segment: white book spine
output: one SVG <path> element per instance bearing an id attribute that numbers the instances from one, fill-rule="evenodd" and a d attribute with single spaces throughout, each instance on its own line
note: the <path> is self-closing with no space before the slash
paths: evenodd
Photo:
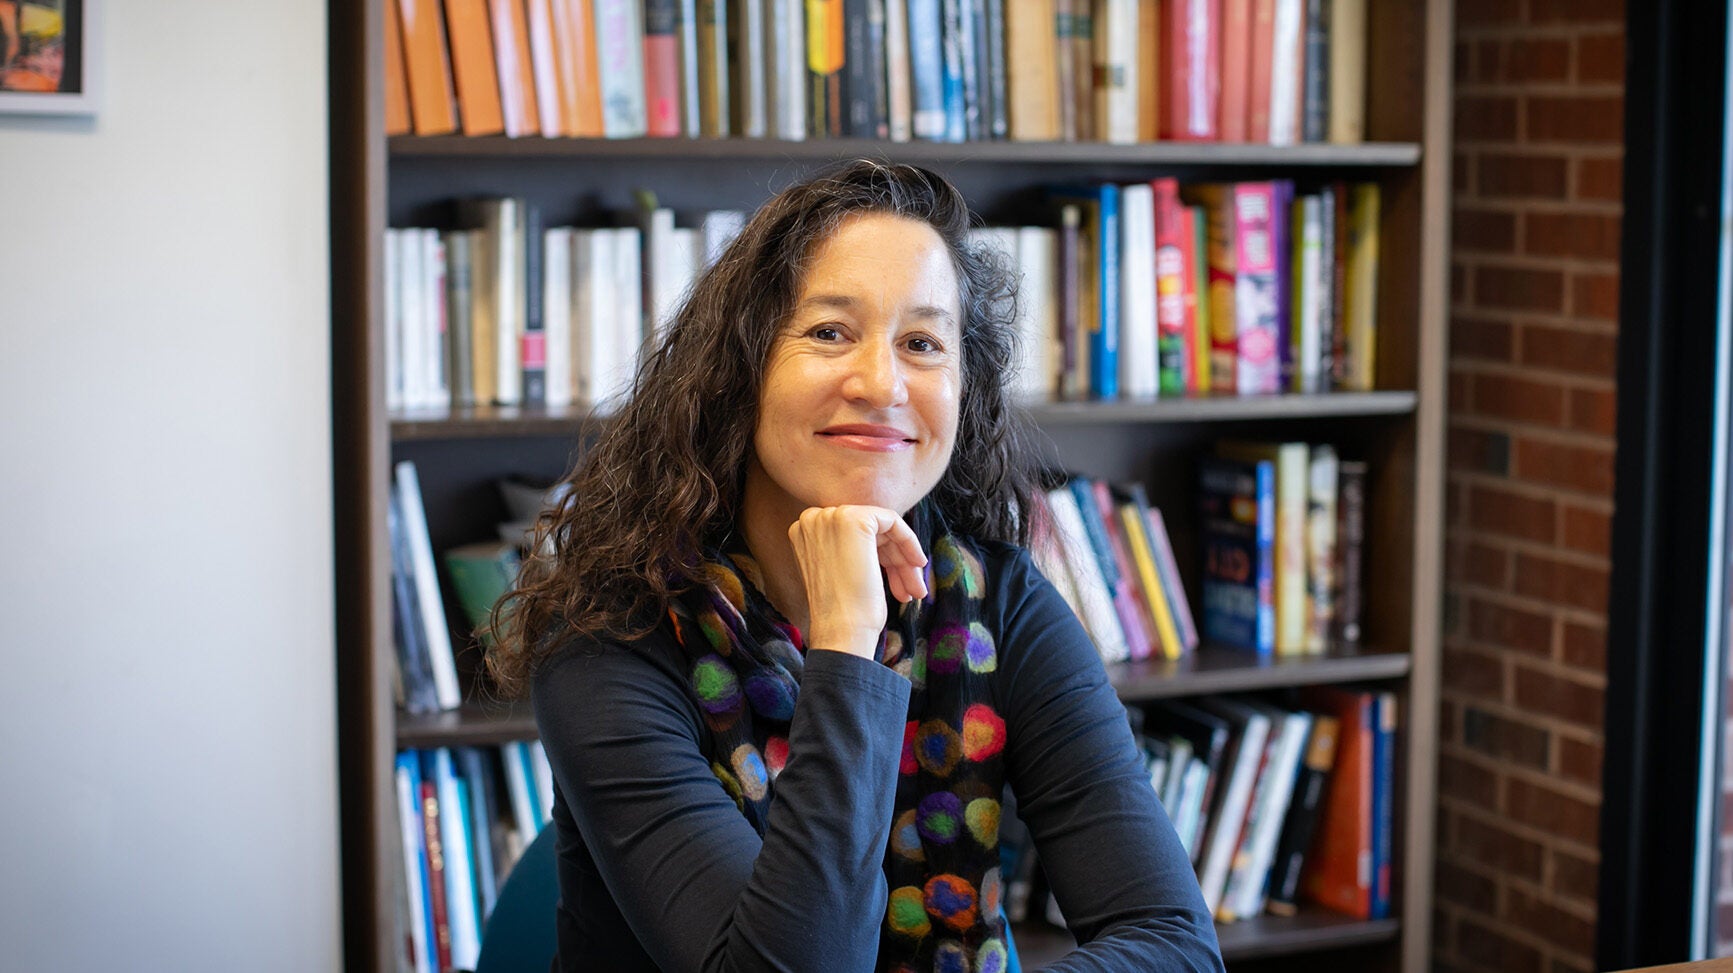
<path id="1" fill-rule="evenodd" d="M 695 138 L 701 135 L 700 106 L 700 84 L 698 46 L 698 23 L 697 0 L 678 0 L 678 40 L 680 52 L 681 117 L 681 131 L 684 136 Z"/>
<path id="2" fill-rule="evenodd" d="M 501 13 L 512 0 L 489 0 L 490 12 L 490 24 L 501 105 L 503 129 L 508 137 L 519 137 L 533 134 L 528 124 L 528 106 L 522 97 L 523 93 L 517 82 L 522 60 L 530 55 L 518 47 L 516 36 L 511 31 L 500 29 L 505 20 Z"/>
<path id="3" fill-rule="evenodd" d="M 420 231 L 423 251 L 425 329 L 422 366 L 425 370 L 423 382 L 424 405 L 431 407 L 449 407 L 450 401 L 448 343 L 446 336 L 448 317 L 446 282 L 448 271 L 446 248 L 437 230 L 429 228 Z"/>
<path id="4" fill-rule="evenodd" d="M 1211 915 L 1215 915 L 1220 907 L 1229 870 L 1247 812 L 1258 768 L 1269 733 L 1269 721 L 1260 714 L 1253 713 L 1247 720 L 1223 798 L 1218 804 L 1216 821 L 1209 831 L 1200 882 L 1206 906 Z"/>
<path id="5" fill-rule="evenodd" d="M 1156 241 L 1153 187 L 1147 183 L 1125 185 L 1121 191 L 1121 272 L 1119 276 L 1121 299 L 1120 368 L 1121 394 L 1129 398 L 1155 397 L 1159 391 L 1157 296 L 1155 268 Z"/>
<path id="6" fill-rule="evenodd" d="M 1241 919 L 1262 913 L 1267 896 L 1267 879 L 1292 798 L 1294 786 L 1312 724 L 1312 715 L 1303 711 L 1283 714 L 1279 739 L 1266 806 L 1259 811 L 1258 826 L 1251 845 L 1248 867 L 1238 889 L 1229 888 L 1235 912 Z"/>
<path id="7" fill-rule="evenodd" d="M 1269 144 L 1285 146 L 1296 144 L 1299 139 L 1299 100 L 1301 87 L 1302 43 L 1305 0 L 1275 0 L 1271 68 Z"/>
<path id="8" fill-rule="evenodd" d="M 543 746 L 539 740 L 526 742 L 533 779 L 537 789 L 538 805 L 544 823 L 550 820 L 554 801 L 553 781 L 550 764 Z"/>
<path id="9" fill-rule="evenodd" d="M 410 568 L 414 581 L 433 672 L 437 700 L 442 709 L 457 709 L 462 700 L 457 678 L 452 648 L 439 586 L 417 471 L 413 462 L 405 460 L 396 463 L 395 472 L 399 506 L 410 551 Z"/>
<path id="10" fill-rule="evenodd" d="M 744 227 L 746 216 L 742 210 L 714 210 L 706 213 L 701 225 L 702 241 L 702 269 L 707 269 L 715 263 Z"/>
<path id="11" fill-rule="evenodd" d="M 637 366 L 645 341 L 644 320 L 640 282 L 642 278 L 642 234 L 635 226 L 611 230 L 615 235 L 613 251 L 615 259 L 614 290 L 616 323 L 613 331 L 614 343 L 606 383 L 602 391 L 604 400 L 612 406 L 621 405 L 630 393 Z"/>
<path id="12" fill-rule="evenodd" d="M 596 23 L 602 97 L 604 132 L 607 138 L 633 138 L 645 136 L 647 128 L 647 109 L 644 85 L 643 50 L 643 13 L 641 0 L 596 0 L 594 10 Z"/>
<path id="13" fill-rule="evenodd" d="M 1055 396 L 1058 346 L 1058 309 L 1056 301 L 1056 286 L 1058 239 L 1057 231 L 1049 227 L 1028 226 L 1018 229 L 1018 256 L 1022 277 L 1020 295 L 1023 304 L 1019 333 L 1020 374 L 1016 387 L 1020 397 L 1026 401 L 1047 401 Z"/>
<path id="14" fill-rule="evenodd" d="M 766 24 L 769 40 L 768 47 L 772 73 L 768 83 L 770 124 L 775 137 L 790 141 L 805 140 L 807 105 L 805 0 L 769 0 L 770 6 Z"/>
<path id="15" fill-rule="evenodd" d="M 611 286 L 613 272 L 612 235 L 606 230 L 580 229 L 572 233 L 571 273 L 573 288 L 573 385 L 576 402 L 593 409 L 600 402 L 599 391 L 603 386 L 607 360 L 611 350 L 612 311 Z"/>
<path id="16" fill-rule="evenodd" d="M 1300 392 L 1310 395 L 1324 391 L 1321 380 L 1323 319 L 1326 283 L 1322 266 L 1323 241 L 1322 199 L 1314 194 L 1301 199 L 1301 264 L 1299 278 L 1295 283 L 1301 290 L 1297 371 Z"/>
<path id="17" fill-rule="evenodd" d="M 386 271 L 384 294 L 385 394 L 388 411 L 399 411 L 404 407 L 403 359 L 403 326 L 402 291 L 404 287 L 403 246 L 404 230 L 386 229 L 384 245 L 384 263 Z"/>
<path id="18" fill-rule="evenodd" d="M 913 104 L 910 62 L 908 10 L 906 0 L 889 0 L 885 5 L 885 40 L 889 136 L 893 142 L 906 142 L 911 139 L 913 130 L 912 121 Z"/>
<path id="19" fill-rule="evenodd" d="M 401 401 L 404 407 L 412 409 L 426 405 L 424 351 L 426 325 L 425 318 L 426 287 L 425 278 L 425 250 L 420 230 L 412 227 L 402 231 L 399 246 L 401 276 L 399 284 L 401 328 L 400 361 L 399 370 L 402 382 Z"/>
<path id="20" fill-rule="evenodd" d="M 522 400 L 522 342 L 525 326 L 524 224 L 522 202 L 515 198 L 504 198 L 499 202 L 499 228 L 495 258 L 496 389 L 495 402 L 502 405 L 517 405 Z"/>
<path id="21" fill-rule="evenodd" d="M 1101 658 L 1108 663 L 1124 662 L 1129 658 L 1129 650 L 1105 579 L 1090 543 L 1077 501 L 1068 488 L 1060 487 L 1046 493 L 1066 559 L 1076 581 L 1079 598 L 1084 610 L 1085 624 L 1094 638 Z"/>
<path id="22" fill-rule="evenodd" d="M 459 797 L 457 779 L 448 747 L 434 750 L 435 783 L 440 813 L 440 833 L 444 854 L 444 874 L 452 965 L 459 969 L 474 969 L 480 950 L 480 922 L 477 913 L 473 861 L 464 820 L 463 802 Z"/>
<path id="23" fill-rule="evenodd" d="M 1098 123 L 1105 141 L 1114 144 L 1130 144 L 1138 141 L 1138 0 L 1100 0 L 1095 7 L 1098 17 L 1106 18 L 1104 23 L 1098 19 L 1094 26 L 1095 57 L 1098 69 L 1096 86 Z"/>
<path id="24" fill-rule="evenodd" d="M 408 770 L 400 765 L 394 769 L 394 775 L 409 908 L 408 923 L 413 955 L 413 970 L 417 973 L 435 973 L 425 921 L 427 891 L 421 866 L 423 821 L 419 794 L 414 793 Z"/>
<path id="25" fill-rule="evenodd" d="M 527 4 L 527 22 L 533 80 L 538 104 L 538 119 L 542 137 L 557 138 L 563 135 L 560 101 L 560 82 L 556 66 L 554 31 L 549 0 L 530 0 Z"/>
<path id="26" fill-rule="evenodd" d="M 543 247 L 544 291 L 543 309 L 546 365 L 545 394 L 549 407 L 566 407 L 573 402 L 572 285 L 572 230 L 558 226 L 544 231 Z"/>
<path id="27" fill-rule="evenodd" d="M 1200 836 L 1203 798 L 1209 775 L 1209 768 L 1203 760 L 1194 756 L 1187 767 L 1183 780 L 1182 790 L 1181 811 L 1176 828 L 1189 858 L 1195 863 L 1200 857 Z"/>
<path id="28" fill-rule="evenodd" d="M 500 760 L 505 774 L 508 794 L 519 839 L 526 847 L 535 837 L 540 829 L 540 822 L 535 812 L 530 775 L 520 754 L 523 742 L 513 741 L 499 745 Z"/>

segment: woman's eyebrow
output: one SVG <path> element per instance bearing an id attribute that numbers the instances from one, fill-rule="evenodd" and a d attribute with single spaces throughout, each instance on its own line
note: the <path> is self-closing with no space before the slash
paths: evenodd
<path id="1" fill-rule="evenodd" d="M 805 297 L 799 304 L 797 309 L 817 308 L 847 310 L 855 309 L 861 303 L 857 298 L 843 294 L 817 294 Z M 954 324 L 955 318 L 953 312 L 941 306 L 926 304 L 918 304 L 908 308 L 907 313 L 919 318 L 940 319 Z"/>

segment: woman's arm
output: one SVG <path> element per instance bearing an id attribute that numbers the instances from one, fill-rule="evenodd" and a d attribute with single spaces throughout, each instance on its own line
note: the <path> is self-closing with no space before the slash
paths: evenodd
<path id="1" fill-rule="evenodd" d="M 639 941 L 664 973 L 872 969 L 887 896 L 882 868 L 909 692 L 908 682 L 881 664 L 838 652 L 809 652 L 790 734 L 787 766 L 778 778 L 766 834 L 761 840 L 722 787 L 699 749 L 699 714 L 673 672 L 655 664 L 639 651 L 610 645 L 569 652 L 536 679 L 535 715 L 557 784 L 605 883 Z"/>
<path id="2" fill-rule="evenodd" d="M 1021 551 L 1000 560 L 1001 678 L 997 687 L 1006 714 L 1008 775 L 1018 801 L 1018 814 L 1030 827 L 1044 873 L 1081 948 L 1049 970 L 1076 973 L 1093 971 L 1222 970 L 1217 939 L 1190 862 L 1150 784 L 1122 706 L 1109 683 L 1096 650 L 1072 611 Z"/>

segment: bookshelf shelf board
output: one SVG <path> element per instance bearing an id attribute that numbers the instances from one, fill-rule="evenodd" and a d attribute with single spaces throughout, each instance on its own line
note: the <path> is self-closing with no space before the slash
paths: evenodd
<path id="1" fill-rule="evenodd" d="M 1291 955 L 1320 950 L 1371 944 L 1394 939 L 1399 931 L 1399 919 L 1389 919 L 1367 921 L 1314 909 L 1289 917 L 1266 915 L 1215 926 L 1223 959 L 1228 962 Z M 1024 969 L 1037 969 L 1059 960 L 1076 947 L 1071 933 L 1044 923 L 1021 923 L 1013 927 L 1013 937 Z"/>
<path id="2" fill-rule="evenodd" d="M 870 156 L 900 162 L 946 164 L 1024 163 L 1028 164 L 1098 166 L 1120 164 L 1299 167 L 1304 166 L 1385 168 L 1417 166 L 1422 155 L 1419 143 L 1376 142 L 1353 145 L 1313 144 L 1278 146 L 1256 144 L 1165 142 L 1118 145 L 1095 142 L 894 142 L 849 138 L 808 140 L 647 138 L 610 140 L 606 139 L 474 137 L 454 136 L 396 136 L 387 141 L 391 157 L 629 159 L 650 159 L 699 163 L 720 160 L 761 161 L 819 161 Z"/>
<path id="3" fill-rule="evenodd" d="M 391 413 L 391 438 L 396 441 L 466 439 L 521 436 L 576 436 L 586 423 L 598 418 L 587 406 L 513 406 L 477 405 L 452 408 L 423 408 Z"/>
<path id="4" fill-rule="evenodd" d="M 1130 401 L 1031 403 L 1024 407 L 1038 425 L 1170 423 L 1399 415 L 1412 414 L 1418 397 L 1411 391 L 1379 391 L 1367 393 L 1337 393 L 1306 395 L 1193 397 Z M 480 405 L 450 409 L 433 407 L 392 413 L 391 436 L 396 441 L 461 439 L 519 436 L 576 435 L 584 424 L 602 418 L 583 406 L 527 407 Z"/>
<path id="5" fill-rule="evenodd" d="M 1030 416 L 1041 426 L 1071 424 L 1196 422 L 1315 418 L 1319 417 L 1401 415 L 1414 413 L 1418 397 L 1411 391 L 1377 391 L 1353 393 L 1179 397 L 1158 399 L 1087 402 L 1054 402 L 1032 403 L 1025 406 Z"/>
<path id="6" fill-rule="evenodd" d="M 1306 685 L 1401 678 L 1411 671 L 1411 658 L 1407 653 L 1370 651 L 1364 648 L 1334 647 L 1322 654 L 1260 657 L 1248 650 L 1207 644 L 1181 660 L 1152 659 L 1108 665 L 1109 677 L 1120 697 L 1128 702 L 1226 692 L 1240 692 Z"/>
<path id="7" fill-rule="evenodd" d="M 396 747 L 401 748 L 421 748 L 492 745 L 510 741 L 534 739 L 538 734 L 528 702 L 511 704 L 481 704 L 469 703 L 457 710 L 415 715 L 399 712 L 396 724 Z"/>

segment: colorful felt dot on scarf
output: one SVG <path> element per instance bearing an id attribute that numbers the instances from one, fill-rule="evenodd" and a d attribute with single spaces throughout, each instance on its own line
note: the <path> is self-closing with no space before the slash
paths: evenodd
<path id="1" fill-rule="evenodd" d="M 913 687 L 917 690 L 924 689 L 927 681 L 928 665 L 928 640 L 923 637 L 917 637 L 909 678 Z"/>
<path id="2" fill-rule="evenodd" d="M 746 602 L 744 590 L 740 577 L 733 571 L 720 564 L 712 563 L 708 565 L 707 578 L 716 591 L 723 596 L 736 611 L 744 611 Z"/>
<path id="3" fill-rule="evenodd" d="M 996 916 L 1000 909 L 1003 893 L 1003 883 L 1001 870 L 997 866 L 987 870 L 983 877 L 980 898 L 980 909 L 983 915 Z"/>
<path id="4" fill-rule="evenodd" d="M 957 672 L 961 665 L 969 638 L 968 627 L 957 624 L 950 624 L 937 627 L 929 636 L 928 668 L 934 673 L 947 675 Z"/>
<path id="5" fill-rule="evenodd" d="M 913 749 L 916 760 L 923 769 L 937 777 L 948 777 L 957 764 L 962 748 L 961 740 L 955 730 L 944 721 L 935 719 L 922 723 L 916 735 Z"/>
<path id="6" fill-rule="evenodd" d="M 795 706 L 795 684 L 786 674 L 774 669 L 765 669 L 749 675 L 745 681 L 745 693 L 755 713 L 767 719 L 786 722 L 793 717 Z"/>
<path id="7" fill-rule="evenodd" d="M 899 816 L 894 823 L 890 834 L 889 843 L 894 854 L 906 860 L 920 862 L 925 860 L 925 852 L 916 822 L 917 812 L 911 808 Z"/>
<path id="8" fill-rule="evenodd" d="M 792 643 L 783 639 L 767 639 L 762 646 L 765 655 L 774 662 L 782 666 L 788 673 L 796 675 L 804 671 L 804 658 Z"/>
<path id="9" fill-rule="evenodd" d="M 764 760 L 772 781 L 779 775 L 786 766 L 789 750 L 789 743 L 786 737 L 780 736 L 770 736 L 766 742 L 764 750 Z"/>
<path id="10" fill-rule="evenodd" d="M 712 609 L 705 609 L 698 614 L 697 621 L 701 630 L 711 645 L 723 656 L 729 656 L 733 650 L 733 639 L 717 612 Z"/>
<path id="11" fill-rule="evenodd" d="M 996 938 L 989 938 L 982 943 L 976 951 L 974 973 L 1004 973 L 1008 968 L 1008 953 L 1004 942 Z"/>
<path id="12" fill-rule="evenodd" d="M 983 761 L 1001 752 L 1005 744 L 1006 730 L 1003 720 L 991 707 L 983 703 L 977 703 L 968 707 L 964 715 L 962 735 L 962 746 L 964 755 L 973 761 Z"/>
<path id="13" fill-rule="evenodd" d="M 761 755 L 755 746 L 749 743 L 738 746 L 731 756 L 731 764 L 744 796 L 749 800 L 756 802 L 763 800 L 767 793 L 768 783 L 768 774 Z"/>
<path id="14" fill-rule="evenodd" d="M 900 768 L 900 773 L 906 775 L 914 774 L 919 767 L 914 748 L 919 726 L 918 721 L 911 721 L 906 722 Z"/>
<path id="15" fill-rule="evenodd" d="M 978 904 L 975 890 L 965 879 L 952 873 L 931 877 L 923 888 L 926 911 L 934 919 L 955 930 L 966 930 L 976 923 L 978 916 Z"/>
<path id="16" fill-rule="evenodd" d="M 964 812 L 965 823 L 970 833 L 978 843 L 985 847 L 997 847 L 1001 812 L 1000 803 L 990 798 L 977 798 L 966 805 Z"/>
<path id="17" fill-rule="evenodd" d="M 728 662 L 713 653 L 700 658 L 693 664 L 692 683 L 707 723 L 715 732 L 724 732 L 735 724 L 744 708 L 744 699 L 737 676 Z"/>
<path id="18" fill-rule="evenodd" d="M 922 889 L 914 886 L 906 886 L 893 890 L 890 894 L 887 909 L 887 924 L 892 932 L 913 939 L 923 938 L 931 930 L 931 922 L 926 910 Z"/>
<path id="19" fill-rule="evenodd" d="M 979 561 L 972 552 L 949 536 L 944 536 L 934 542 L 934 556 L 933 561 L 939 585 L 947 589 L 960 588 L 967 597 L 978 600 L 984 593 L 984 572 Z"/>
<path id="20" fill-rule="evenodd" d="M 739 808 L 744 808 L 743 796 L 739 782 L 721 763 L 712 761 L 711 768 L 713 774 L 718 780 L 725 791 L 734 801 Z"/>
<path id="21" fill-rule="evenodd" d="M 946 792 L 938 792 L 929 795 L 920 802 L 916 809 L 917 830 L 926 843 L 946 845 L 954 843 L 962 826 L 962 803 L 956 795 Z"/>
<path id="22" fill-rule="evenodd" d="M 932 968 L 935 973 L 970 973 L 968 953 L 961 943 L 947 940 L 938 944 L 935 950 Z"/>
<path id="23" fill-rule="evenodd" d="M 984 625 L 978 622 L 972 622 L 969 626 L 965 654 L 968 667 L 973 673 L 992 673 L 996 668 L 996 649 L 991 634 Z"/>

